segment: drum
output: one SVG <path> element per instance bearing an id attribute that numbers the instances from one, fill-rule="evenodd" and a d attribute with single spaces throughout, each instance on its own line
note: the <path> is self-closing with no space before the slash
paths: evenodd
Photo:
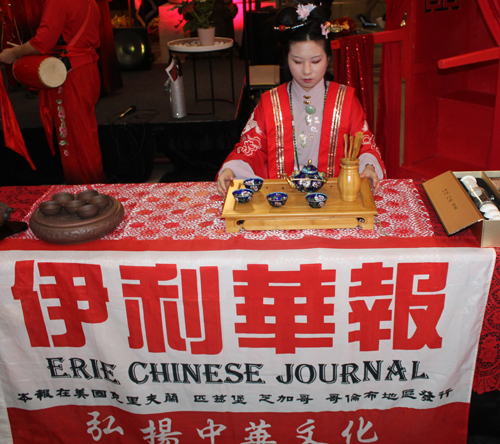
<path id="1" fill-rule="evenodd" d="M 12 71 L 15 77 L 19 82 L 32 88 L 41 89 L 47 89 L 56 88 L 62 85 L 66 79 L 67 73 L 66 67 L 62 61 L 54 56 L 46 55 L 30 55 L 17 58 L 13 64 Z"/>

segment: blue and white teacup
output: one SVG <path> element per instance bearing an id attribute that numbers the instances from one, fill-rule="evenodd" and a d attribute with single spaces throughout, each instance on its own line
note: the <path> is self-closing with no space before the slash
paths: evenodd
<path id="1" fill-rule="evenodd" d="M 271 206 L 276 207 L 281 207 L 285 205 L 288 198 L 288 194 L 283 192 L 274 192 L 267 194 L 266 198 Z"/>
<path id="2" fill-rule="evenodd" d="M 260 178 L 251 178 L 244 180 L 243 185 L 248 189 L 250 189 L 256 192 L 260 190 L 263 184 L 264 180 Z"/>
<path id="3" fill-rule="evenodd" d="M 311 208 L 320 208 L 324 206 L 328 198 L 327 194 L 321 193 L 310 193 L 306 195 L 306 199 L 308 203 Z"/>
<path id="4" fill-rule="evenodd" d="M 250 202 L 252 198 L 254 191 L 250 189 L 244 188 L 246 189 L 240 189 L 233 191 L 233 195 L 236 201 L 237 202 L 242 204 Z"/>

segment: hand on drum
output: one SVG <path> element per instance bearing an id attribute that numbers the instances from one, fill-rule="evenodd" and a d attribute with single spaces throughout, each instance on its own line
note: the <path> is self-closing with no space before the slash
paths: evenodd
<path id="1" fill-rule="evenodd" d="M 0 54 L 0 62 L 2 62 L 8 64 L 13 64 L 17 57 L 15 54 L 15 48 L 5 48 Z"/>
<path id="2" fill-rule="evenodd" d="M 3 49 L 0 53 L 0 62 L 8 64 L 13 64 L 15 60 L 19 57 L 27 55 L 39 54 L 39 52 L 33 47 L 29 41 L 28 41 L 21 45 L 15 45 L 12 47 Z"/>

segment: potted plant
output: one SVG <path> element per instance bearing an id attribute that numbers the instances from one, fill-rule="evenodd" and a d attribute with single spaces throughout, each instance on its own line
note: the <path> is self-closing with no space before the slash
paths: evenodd
<path id="1" fill-rule="evenodd" d="M 212 19 L 213 9 L 215 0 L 185 0 L 170 9 L 171 10 L 177 10 L 182 17 L 179 23 L 176 27 L 180 26 L 184 21 L 183 32 L 190 31 L 190 33 L 197 31 L 201 46 L 210 46 L 214 44 L 215 28 Z M 205 34 L 208 34 L 208 41 L 206 38 Z"/>

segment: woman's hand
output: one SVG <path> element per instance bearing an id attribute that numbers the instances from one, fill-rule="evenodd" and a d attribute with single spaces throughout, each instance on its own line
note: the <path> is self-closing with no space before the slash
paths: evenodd
<path id="1" fill-rule="evenodd" d="M 360 175 L 361 178 L 366 177 L 369 181 L 374 195 L 378 192 L 380 185 L 380 181 L 377 175 L 373 166 L 368 164 Z"/>
<path id="2" fill-rule="evenodd" d="M 227 193 L 229 185 L 234 179 L 234 174 L 232 170 L 228 168 L 225 168 L 219 176 L 217 180 L 217 189 L 219 194 L 223 197 L 225 197 Z"/>

